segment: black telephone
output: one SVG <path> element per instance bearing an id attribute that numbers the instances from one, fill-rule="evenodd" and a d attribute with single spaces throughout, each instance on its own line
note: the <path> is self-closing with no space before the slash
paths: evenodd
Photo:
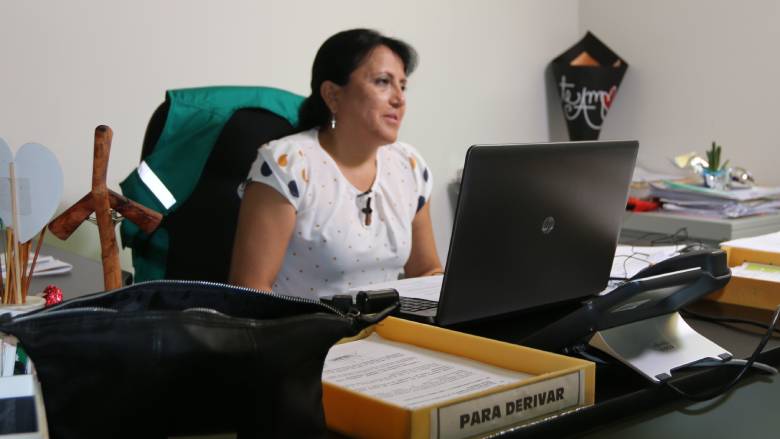
<path id="1" fill-rule="evenodd" d="M 660 262 L 641 271 L 610 293 L 587 300 L 580 308 L 525 338 L 521 343 L 528 346 L 550 351 L 564 351 L 568 348 L 579 344 L 595 332 L 658 316 L 675 312 L 698 299 L 725 286 L 731 278 L 731 272 L 727 264 L 726 253 L 720 249 L 696 251 L 682 254 Z"/>
<path id="2" fill-rule="evenodd" d="M 713 249 L 711 250 L 703 249 L 694 251 L 685 252 L 662 261 L 643 269 L 627 280 L 629 281 L 682 270 L 699 267 L 708 272 L 716 274 L 722 274 L 731 273 L 726 263 L 725 252 L 719 249 Z M 722 256 L 717 255 L 722 254 Z"/>

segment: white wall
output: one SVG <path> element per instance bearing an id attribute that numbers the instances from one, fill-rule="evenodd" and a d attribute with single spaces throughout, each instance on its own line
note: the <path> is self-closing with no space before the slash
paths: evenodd
<path id="1" fill-rule="evenodd" d="M 295 0 L 240 1 L 144 0 L 123 1 L 73 0 L 65 2 L 33 0 L 20 1 L 0 0 L 0 133 L 14 149 L 28 141 L 42 142 L 55 152 L 63 166 L 66 181 L 61 210 L 78 200 L 90 187 L 93 128 L 105 123 L 115 130 L 109 170 L 109 187 L 118 190 L 118 183 L 137 165 L 146 122 L 163 97 L 165 89 L 216 84 L 271 85 L 307 95 L 311 62 L 318 46 L 331 34 L 352 27 L 370 27 L 410 42 L 421 54 L 420 68 L 411 78 L 407 115 L 401 138 L 417 146 L 429 162 L 436 179 L 432 212 L 439 251 L 445 258 L 453 215 L 445 186 L 461 165 L 466 147 L 476 142 L 537 141 L 549 138 L 543 73 L 548 61 L 579 37 L 577 0 L 472 0 L 381 1 L 361 0 L 319 2 Z M 99 251 L 96 227 L 87 223 L 63 245 L 97 260 Z M 129 267 L 128 254 L 123 254 L 123 266 Z"/>
<path id="2" fill-rule="evenodd" d="M 589 0 L 580 2 L 580 33 L 591 30 L 630 64 L 616 100 L 605 122 L 601 139 L 635 138 L 640 141 L 640 163 L 651 169 L 670 170 L 669 157 L 690 151 L 704 152 L 714 139 L 723 145 L 725 157 L 731 160 L 731 164 L 744 166 L 753 172 L 758 182 L 765 185 L 780 185 L 780 139 L 778 135 L 780 91 L 780 3 L 776 0 L 752 0 L 744 2 L 725 0 Z"/>
<path id="3" fill-rule="evenodd" d="M 445 258 L 452 220 L 451 202 L 445 190 L 469 145 L 476 142 L 531 141 L 561 138 L 560 114 L 551 84 L 543 76 L 548 62 L 590 29 L 631 64 L 605 124 L 601 138 L 638 138 L 641 144 L 640 163 L 654 170 L 668 170 L 668 157 L 687 151 L 703 151 L 713 139 L 723 144 L 732 163 L 748 167 L 763 184 L 780 185 L 780 174 L 774 170 L 780 154 L 777 135 L 780 67 L 780 1 L 756 0 L 740 3 L 724 0 L 587 0 L 491 0 L 400 0 L 392 3 L 370 0 L 317 2 L 297 0 L 233 1 L 141 0 L 129 2 L 92 0 L 0 2 L 0 133 L 14 149 L 28 141 L 39 141 L 54 150 L 63 165 L 66 181 L 62 210 L 90 189 L 92 131 L 97 124 L 108 124 L 116 131 L 108 178 L 113 189 L 137 164 L 146 123 L 166 89 L 214 84 L 273 85 L 306 95 L 311 61 L 319 44 L 335 31 L 358 26 L 372 27 L 412 43 L 421 53 L 421 65 L 411 80 L 403 139 L 417 145 L 429 162 L 437 179 L 432 210 L 441 258 Z M 97 229 L 86 224 L 63 245 L 95 259 L 98 255 Z M 126 253 L 122 265 L 130 266 Z"/>

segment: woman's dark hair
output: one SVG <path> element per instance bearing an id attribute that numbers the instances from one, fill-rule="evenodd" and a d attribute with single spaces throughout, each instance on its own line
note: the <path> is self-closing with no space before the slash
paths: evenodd
<path id="1" fill-rule="evenodd" d="M 412 47 L 402 41 L 384 36 L 376 31 L 368 29 L 353 29 L 340 32 L 327 39 L 319 49 L 313 62 L 311 84 L 311 95 L 305 99 L 300 109 L 298 129 L 302 131 L 327 124 L 331 116 L 330 112 L 321 95 L 320 89 L 323 82 L 328 80 L 340 85 L 346 85 L 352 72 L 357 69 L 366 56 L 376 47 L 384 45 L 400 57 L 404 65 L 404 70 L 407 75 L 411 74 L 417 65 L 417 53 Z"/>

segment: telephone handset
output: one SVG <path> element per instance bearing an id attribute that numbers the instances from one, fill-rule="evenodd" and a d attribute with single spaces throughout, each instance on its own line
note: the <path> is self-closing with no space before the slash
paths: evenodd
<path id="1" fill-rule="evenodd" d="M 670 273 L 697 267 L 717 277 L 730 274 L 730 270 L 727 265 L 725 252 L 719 249 L 711 250 L 699 250 L 680 254 L 659 262 L 640 271 L 627 280 L 631 281 L 661 274 Z"/>

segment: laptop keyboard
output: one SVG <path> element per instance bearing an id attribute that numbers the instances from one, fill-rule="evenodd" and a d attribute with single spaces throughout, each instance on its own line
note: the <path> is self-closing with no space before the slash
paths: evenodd
<path id="1" fill-rule="evenodd" d="M 400 312 L 414 312 L 438 307 L 438 302 L 424 299 L 407 297 L 400 297 Z"/>

